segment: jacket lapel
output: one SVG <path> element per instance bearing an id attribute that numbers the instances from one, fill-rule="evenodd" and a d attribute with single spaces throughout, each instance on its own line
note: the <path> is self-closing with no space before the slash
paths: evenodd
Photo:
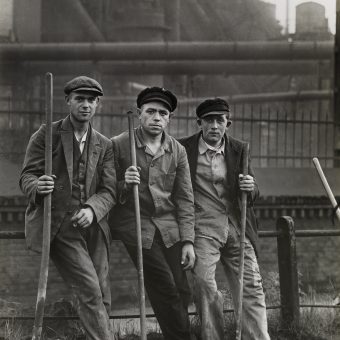
<path id="1" fill-rule="evenodd" d="M 61 136 L 61 139 L 63 147 L 65 159 L 71 187 L 72 189 L 73 171 L 73 131 L 69 116 L 68 117 L 64 119 L 62 123 L 60 132 Z"/>
<path id="2" fill-rule="evenodd" d="M 199 133 L 190 138 L 187 142 L 187 153 L 191 176 L 192 181 L 193 185 L 195 183 L 195 179 L 197 167 L 198 151 L 198 143 L 201 133 Z"/>
<path id="3" fill-rule="evenodd" d="M 241 152 L 241 151 L 238 145 L 233 142 L 233 139 L 226 135 L 225 136 L 225 158 L 227 165 L 227 185 L 231 188 L 235 188 L 238 175 L 238 171 L 240 162 Z"/>
<path id="4" fill-rule="evenodd" d="M 89 192 L 90 194 L 90 188 L 92 180 L 96 170 L 96 168 L 100 154 L 101 150 L 100 144 L 96 133 L 92 128 L 90 125 L 89 128 L 91 130 L 88 148 L 88 157 L 86 173 L 86 184 L 85 182 L 86 197 L 90 197 Z"/>

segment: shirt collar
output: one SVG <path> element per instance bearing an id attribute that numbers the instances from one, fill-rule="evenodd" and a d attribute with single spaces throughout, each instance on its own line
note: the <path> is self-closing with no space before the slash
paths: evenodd
<path id="1" fill-rule="evenodd" d="M 211 146 L 205 142 L 201 134 L 199 141 L 199 146 L 198 144 L 199 150 L 199 152 L 201 155 L 205 153 L 209 150 L 216 152 L 217 154 L 221 153 L 220 154 L 224 155 L 225 145 L 225 139 L 223 138 L 221 143 L 219 147 L 216 148 Z"/>
<path id="2" fill-rule="evenodd" d="M 79 144 L 80 143 L 85 143 L 86 141 L 88 130 L 84 133 L 84 134 L 80 140 L 75 136 L 75 137 Z"/>
<path id="3" fill-rule="evenodd" d="M 141 130 L 141 126 L 140 126 L 136 128 L 136 135 L 135 133 L 136 139 L 136 143 L 138 148 L 142 148 L 147 146 L 143 138 L 143 135 Z M 164 151 L 171 152 L 170 142 L 170 138 L 168 134 L 164 131 L 163 132 L 161 142 L 161 148 L 165 149 L 164 150 Z"/>

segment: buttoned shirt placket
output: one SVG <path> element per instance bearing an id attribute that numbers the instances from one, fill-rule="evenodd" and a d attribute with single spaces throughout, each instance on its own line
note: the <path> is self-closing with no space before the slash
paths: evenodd
<path id="1" fill-rule="evenodd" d="M 155 210 L 156 213 L 159 205 L 159 199 L 152 188 L 152 186 L 154 183 L 154 179 L 158 176 L 159 176 L 157 169 L 157 167 L 155 167 L 155 163 L 157 159 L 161 157 L 165 154 L 165 151 L 162 144 L 159 149 L 155 154 L 149 149 L 147 145 L 145 147 L 145 152 L 147 156 L 147 157 L 151 157 L 151 160 L 149 168 L 149 189 L 154 202 Z"/>
<path id="2" fill-rule="evenodd" d="M 84 135 L 83 135 L 81 139 L 78 139 L 76 136 L 75 134 L 75 137 L 79 145 L 80 152 L 82 155 L 85 145 L 88 131 L 86 131 Z"/>

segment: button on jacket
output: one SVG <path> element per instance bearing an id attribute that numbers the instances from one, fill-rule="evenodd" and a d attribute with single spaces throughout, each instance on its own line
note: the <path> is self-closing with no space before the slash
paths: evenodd
<path id="1" fill-rule="evenodd" d="M 173 138 L 164 132 L 161 147 L 154 156 L 144 142 L 141 133 L 141 126 L 134 130 L 135 132 L 137 166 L 141 168 L 140 173 L 141 182 L 139 186 L 139 194 L 142 230 L 142 242 L 144 248 L 151 248 L 156 228 L 160 231 L 165 246 L 169 247 L 179 241 L 188 241 L 194 243 L 194 212 L 193 195 L 188 161 L 184 147 Z M 110 225 L 113 237 L 131 245 L 136 245 L 136 239 L 134 205 L 132 190 L 127 193 L 124 189 L 124 175 L 127 168 L 131 165 L 128 132 L 112 138 L 114 148 L 117 174 L 119 203 L 110 214 Z"/>

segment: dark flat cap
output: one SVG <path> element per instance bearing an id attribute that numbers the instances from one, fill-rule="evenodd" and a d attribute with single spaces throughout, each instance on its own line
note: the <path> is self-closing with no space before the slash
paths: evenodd
<path id="1" fill-rule="evenodd" d="M 199 104 L 197 108 L 196 109 L 196 114 L 198 118 L 202 118 L 209 115 L 214 114 L 225 114 L 226 112 L 230 112 L 229 104 L 224 100 L 220 98 L 216 98 L 212 99 L 208 99 Z"/>
<path id="2" fill-rule="evenodd" d="M 140 108 L 143 104 L 151 102 L 160 102 L 162 103 L 172 112 L 176 109 L 177 105 L 177 99 L 175 95 L 171 92 L 170 91 L 163 88 L 157 87 L 148 87 L 140 92 L 137 98 L 137 107 Z"/>
<path id="3" fill-rule="evenodd" d="M 68 95 L 73 91 L 86 91 L 95 93 L 99 96 L 103 96 L 103 91 L 102 87 L 96 80 L 86 76 L 79 76 L 75 78 L 66 83 L 64 90 L 65 94 Z"/>

